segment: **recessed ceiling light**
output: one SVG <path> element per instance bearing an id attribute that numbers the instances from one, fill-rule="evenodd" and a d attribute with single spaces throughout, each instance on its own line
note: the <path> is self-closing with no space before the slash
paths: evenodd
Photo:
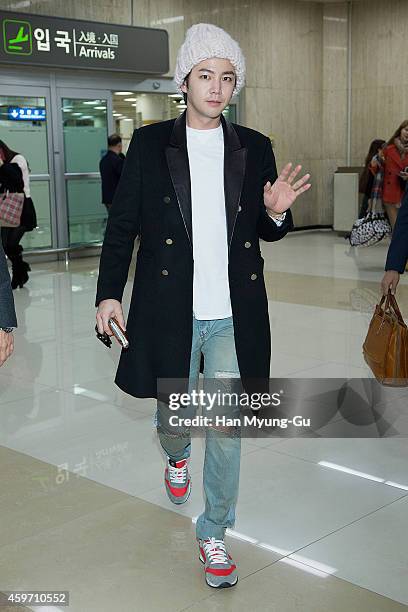
<path id="1" fill-rule="evenodd" d="M 81 116 L 82 114 L 83 113 L 76 112 L 75 113 L 71 113 L 75 116 Z"/>
<path id="2" fill-rule="evenodd" d="M 93 108 L 100 110 L 105 110 L 105 107 L 103 106 L 96 106 Z"/>
<path id="3" fill-rule="evenodd" d="M 82 102 L 84 103 L 82 104 L 87 105 L 95 105 L 100 104 L 100 100 L 87 100 Z"/>
<path id="4" fill-rule="evenodd" d="M 134 102 L 138 99 L 133 97 L 132 97 L 130 98 L 125 98 L 124 101 L 133 102 Z"/>
<path id="5" fill-rule="evenodd" d="M 126 95 L 131 95 L 132 93 L 133 92 L 125 91 L 118 91 L 114 93 L 116 94 L 115 95 L 123 96 Z"/>
<path id="6" fill-rule="evenodd" d="M 168 97 L 175 98 L 182 98 L 182 94 L 169 94 Z"/>
<path id="7" fill-rule="evenodd" d="M 137 105 L 137 103 L 132 103 L 131 105 L 132 107 L 136 107 Z"/>
<path id="8" fill-rule="evenodd" d="M 133 119 L 129 118 L 125 118 L 124 121 L 133 121 Z"/>

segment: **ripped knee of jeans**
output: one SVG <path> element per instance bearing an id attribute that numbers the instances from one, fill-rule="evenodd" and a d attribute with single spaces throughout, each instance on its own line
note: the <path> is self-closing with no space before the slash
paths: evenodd
<path id="1" fill-rule="evenodd" d="M 223 434 L 227 437 L 236 438 L 240 437 L 241 433 L 241 429 L 240 426 L 234 425 L 222 425 L 212 424 L 208 426 L 208 429 L 212 430 L 215 432 Z"/>
<path id="2" fill-rule="evenodd" d="M 218 386 L 220 386 L 224 392 L 241 392 L 241 380 L 240 373 L 235 371 L 218 370 L 214 372 L 214 377 L 210 383 L 210 387 L 212 385 L 218 389 Z"/>
<path id="3" fill-rule="evenodd" d="M 165 428 L 159 423 L 157 426 L 157 432 L 159 435 L 163 435 L 169 438 L 176 439 L 190 439 L 191 435 L 189 428 L 183 428 L 179 429 L 173 428 Z"/>
<path id="4" fill-rule="evenodd" d="M 214 372 L 214 378 L 240 378 L 240 373 L 235 371 L 230 371 L 218 370 Z"/>

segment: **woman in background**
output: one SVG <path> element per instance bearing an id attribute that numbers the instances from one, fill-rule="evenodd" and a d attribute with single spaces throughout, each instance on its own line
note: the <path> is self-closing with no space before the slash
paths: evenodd
<path id="1" fill-rule="evenodd" d="M 378 154 L 384 163 L 384 177 L 382 193 L 383 201 L 392 229 L 394 228 L 400 206 L 405 189 L 405 182 L 408 177 L 408 173 L 404 171 L 408 166 L 408 120 L 405 120 L 398 128 L 388 142 L 386 147 Z M 375 174 L 378 167 L 378 161 L 374 158 L 370 167 Z"/>
<path id="2" fill-rule="evenodd" d="M 363 195 L 363 198 L 359 214 L 359 218 L 362 218 L 366 216 L 368 209 L 369 200 L 371 197 L 374 179 L 374 175 L 371 169 L 371 166 L 374 156 L 379 155 L 383 147 L 387 142 L 381 139 L 380 139 L 376 139 L 371 142 L 368 153 L 365 160 L 364 170 L 361 173 L 359 181 L 359 193 Z"/>
<path id="3" fill-rule="evenodd" d="M 7 168 L 10 164 L 17 164 L 21 170 L 22 176 L 22 188 L 25 197 L 21 219 L 20 226 L 14 228 L 4 227 L 1 228 L 1 237 L 5 253 L 12 263 L 12 288 L 22 287 L 29 280 L 28 271 L 31 269 L 28 263 L 23 260 L 22 255 L 23 247 L 19 244 L 25 232 L 33 230 L 37 225 L 36 215 L 33 203 L 30 194 L 29 168 L 26 160 L 24 156 L 9 148 L 4 141 L 0 140 L 0 162 L 3 167 L 2 173 L 3 177 L 8 175 Z M 2 189 L 6 189 L 4 183 Z M 9 185 L 7 188 L 12 191 Z"/>

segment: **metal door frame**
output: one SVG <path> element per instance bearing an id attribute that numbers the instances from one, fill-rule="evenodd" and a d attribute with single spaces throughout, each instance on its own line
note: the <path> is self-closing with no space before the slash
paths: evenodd
<path id="1" fill-rule="evenodd" d="M 57 170 L 56 190 L 58 201 L 60 204 L 59 209 L 57 233 L 58 233 L 58 247 L 69 247 L 69 225 L 68 212 L 67 191 L 66 187 L 68 179 L 77 178 L 79 181 L 82 178 L 99 178 L 99 172 L 85 173 L 66 173 L 65 166 L 62 102 L 62 98 L 77 99 L 102 99 L 107 101 L 107 135 L 113 132 L 113 121 L 112 94 L 111 90 L 103 89 L 90 89 L 78 87 L 72 87 L 68 88 L 55 86 L 52 93 L 55 95 L 54 106 L 59 115 L 53 123 L 55 142 L 59 144 L 54 152 L 55 158 L 55 167 Z"/>
<path id="2" fill-rule="evenodd" d="M 51 91 L 50 87 L 44 86 L 38 86 L 29 84 L 25 85 L 12 85 L 2 84 L 0 95 L 27 97 L 44 97 L 46 106 L 46 128 L 47 144 L 48 166 L 48 174 L 30 174 L 30 182 L 33 181 L 47 180 L 49 185 L 50 224 L 51 226 L 51 247 L 56 246 L 57 230 L 56 199 L 55 178 L 55 174 L 53 150 L 53 123 L 54 123 Z"/>

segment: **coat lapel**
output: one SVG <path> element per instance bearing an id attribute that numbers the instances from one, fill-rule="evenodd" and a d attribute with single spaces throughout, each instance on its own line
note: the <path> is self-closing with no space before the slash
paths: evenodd
<path id="1" fill-rule="evenodd" d="M 179 207 L 191 247 L 193 247 L 192 224 L 191 189 L 190 173 L 187 148 L 186 131 L 186 111 L 175 120 L 168 147 L 165 152 L 170 174 L 177 198 Z M 230 246 L 238 211 L 245 173 L 247 153 L 247 149 L 242 147 L 237 134 L 231 123 L 221 116 L 224 138 L 224 188 L 228 249 Z"/>
<path id="2" fill-rule="evenodd" d="M 165 152 L 170 174 L 180 210 L 189 240 L 191 248 L 193 243 L 192 234 L 192 218 L 190 173 L 187 150 L 186 129 L 186 114 L 185 112 L 177 118 L 174 124 L 170 139 L 170 143 L 166 148 Z"/>
<path id="3" fill-rule="evenodd" d="M 224 133 L 224 187 L 227 230 L 228 250 L 230 247 L 239 207 L 246 167 L 247 152 L 247 148 L 242 147 L 237 134 L 232 124 L 221 115 L 221 120 Z"/>

